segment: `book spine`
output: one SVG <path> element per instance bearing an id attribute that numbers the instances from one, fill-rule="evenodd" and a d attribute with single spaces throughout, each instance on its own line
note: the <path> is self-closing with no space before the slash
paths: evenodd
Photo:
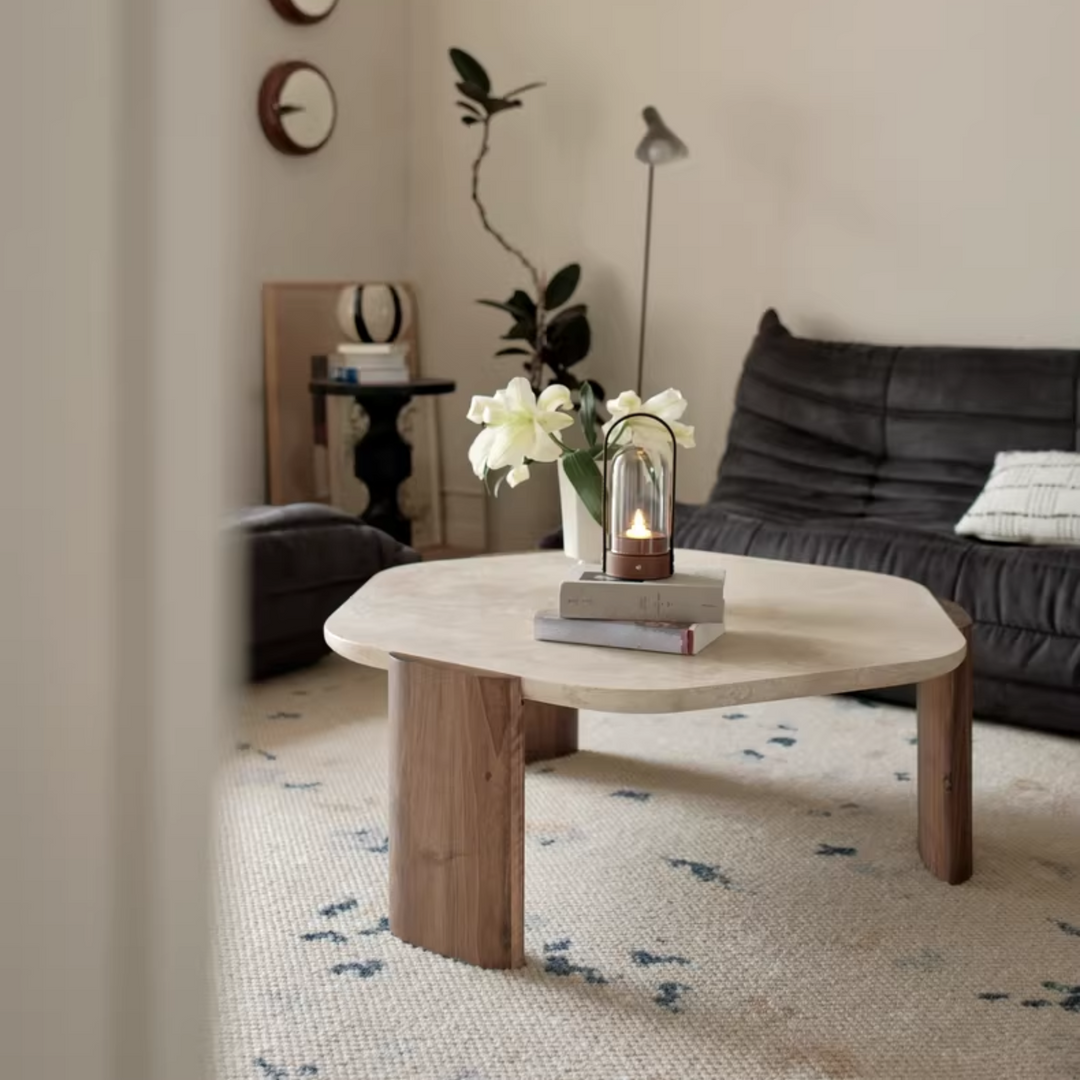
<path id="1" fill-rule="evenodd" d="M 719 623 L 724 621 L 724 602 L 721 588 L 696 590 L 694 595 L 684 596 L 641 586 L 624 587 L 568 581 L 561 584 L 559 613 L 563 618 L 574 619 L 642 621 L 659 621 L 685 623 Z"/>
<path id="2" fill-rule="evenodd" d="M 693 628 L 658 627 L 640 624 L 581 620 L 568 620 L 557 617 L 537 615 L 534 622 L 534 635 L 537 640 L 562 643 L 608 647 L 681 655 L 693 655 Z"/>

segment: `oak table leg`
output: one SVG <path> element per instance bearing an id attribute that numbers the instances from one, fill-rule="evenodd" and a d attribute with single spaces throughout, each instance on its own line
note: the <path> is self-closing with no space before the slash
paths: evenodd
<path id="1" fill-rule="evenodd" d="M 973 871 L 972 838 L 972 714 L 973 706 L 971 636 L 971 620 L 961 608 L 949 602 L 942 602 L 946 611 L 963 634 L 968 644 L 967 656 L 959 667 L 943 676 L 920 683 L 917 690 L 918 720 L 918 833 L 920 854 L 925 865 L 935 876 L 951 884 L 959 884 L 969 879 Z"/>
<path id="2" fill-rule="evenodd" d="M 391 770 L 390 865 L 390 932 L 407 943 L 485 968 L 512 968 L 524 964 L 524 708 L 518 679 L 394 656 L 390 666 Z"/>
<path id="3" fill-rule="evenodd" d="M 578 711 L 572 708 L 526 701 L 524 717 L 525 758 L 526 764 L 541 760 L 553 759 L 575 753 L 578 749 Z"/>

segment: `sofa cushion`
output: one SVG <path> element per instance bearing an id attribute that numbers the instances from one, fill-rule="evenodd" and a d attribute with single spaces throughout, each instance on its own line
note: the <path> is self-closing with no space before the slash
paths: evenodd
<path id="1" fill-rule="evenodd" d="M 984 489 L 956 527 L 957 533 L 987 540 L 1026 544 L 1044 544 L 1080 547 L 1080 453 L 1061 451 L 1013 452 L 1008 451 L 997 454 L 991 475 Z"/>
<path id="2" fill-rule="evenodd" d="M 956 600 L 973 618 L 977 716 L 1080 735 L 1080 553 L 1074 550 L 981 544 L 934 530 L 881 519 L 820 518 L 798 522 L 771 519 L 714 503 L 699 507 L 678 507 L 675 542 L 681 547 L 836 566 L 893 574 L 918 581 L 939 597 Z M 872 696 L 914 702 L 911 692 L 890 691 Z"/>
<path id="3" fill-rule="evenodd" d="M 742 509 L 778 520 L 845 518 L 885 519 L 950 532 L 982 489 L 997 452 L 1005 450 L 1080 450 L 1080 351 L 941 347 L 901 347 L 818 341 L 793 336 L 771 309 L 763 318 L 745 364 L 727 448 L 711 499 L 731 509 Z"/>

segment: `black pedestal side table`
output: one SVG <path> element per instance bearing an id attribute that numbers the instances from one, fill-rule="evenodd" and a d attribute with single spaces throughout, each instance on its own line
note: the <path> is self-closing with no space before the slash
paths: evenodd
<path id="1" fill-rule="evenodd" d="M 406 383 L 367 385 L 322 379 L 311 380 L 309 387 L 313 395 L 352 396 L 368 415 L 371 425 L 354 450 L 354 473 L 366 485 L 370 496 L 369 505 L 361 516 L 362 520 L 406 544 L 411 544 L 412 535 L 411 522 L 402 512 L 398 502 L 398 491 L 402 482 L 411 476 L 413 450 L 398 432 L 398 419 L 402 410 L 414 396 L 448 394 L 457 388 L 453 381 L 435 378 L 416 378 Z"/>

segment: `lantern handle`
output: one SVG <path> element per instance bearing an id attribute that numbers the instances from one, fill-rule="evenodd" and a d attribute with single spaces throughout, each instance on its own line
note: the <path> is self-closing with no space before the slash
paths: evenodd
<path id="1" fill-rule="evenodd" d="M 663 426 L 671 439 L 672 455 L 671 504 L 669 510 L 668 530 L 670 574 L 674 573 L 675 527 L 675 488 L 677 477 L 677 441 L 672 427 L 660 417 L 648 412 L 634 412 L 621 417 L 612 424 L 605 437 L 603 445 L 602 474 L 602 556 L 601 572 L 605 577 L 607 573 L 608 533 L 608 452 L 612 435 L 621 425 L 634 418 L 646 418 Z"/>

